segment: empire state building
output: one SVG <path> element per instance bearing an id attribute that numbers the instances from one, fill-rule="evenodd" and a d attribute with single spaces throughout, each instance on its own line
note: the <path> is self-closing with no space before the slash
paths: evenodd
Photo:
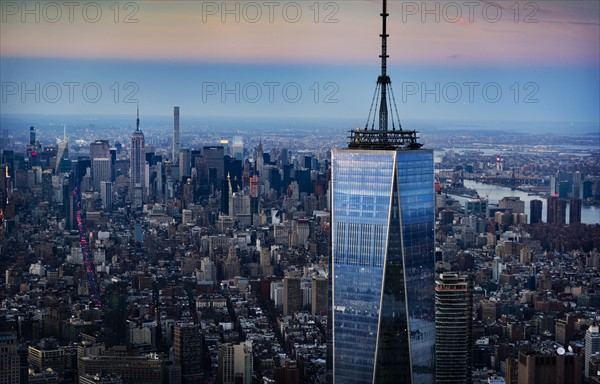
<path id="1" fill-rule="evenodd" d="M 131 137 L 130 162 L 130 185 L 129 194 L 134 208 L 138 208 L 143 205 L 145 194 L 145 173 L 146 169 L 145 150 L 145 142 L 144 135 L 140 128 L 139 106 L 137 110 L 136 128 Z"/>

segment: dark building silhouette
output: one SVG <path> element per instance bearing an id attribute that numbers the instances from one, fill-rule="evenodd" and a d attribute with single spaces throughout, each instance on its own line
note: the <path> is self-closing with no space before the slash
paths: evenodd
<path id="1" fill-rule="evenodd" d="M 227 175 L 224 175 L 224 146 L 204 146 L 202 153 L 205 159 L 206 165 L 208 172 L 208 178 L 209 184 L 213 186 L 216 189 L 220 187 L 220 181 Z"/>
<path id="2" fill-rule="evenodd" d="M 301 384 L 298 365 L 296 361 L 286 361 L 284 365 L 280 367 L 275 368 L 273 375 L 274 380 L 278 384 Z"/>
<path id="3" fill-rule="evenodd" d="M 243 169 L 243 164 L 241 160 L 234 158 L 230 156 L 226 155 L 224 158 L 224 173 L 225 177 L 229 176 L 231 184 L 233 190 L 237 191 L 242 189 L 241 184 Z"/>
<path id="4" fill-rule="evenodd" d="M 575 198 L 574 198 L 570 200 L 569 222 L 569 224 L 577 224 L 581 223 L 581 217 L 582 203 L 581 199 Z"/>
<path id="5" fill-rule="evenodd" d="M 304 169 L 300 170 L 295 170 L 295 179 L 298 184 L 300 193 L 305 193 L 308 195 L 313 192 L 313 187 L 310 173 L 312 172 L 308 169 Z"/>
<path id="6" fill-rule="evenodd" d="M 277 168 L 271 168 L 269 171 L 269 177 L 270 187 L 275 190 L 278 196 L 281 194 L 282 188 L 282 180 L 280 170 Z"/>
<path id="7" fill-rule="evenodd" d="M 104 323 L 106 326 L 106 338 L 105 342 L 108 347 L 115 345 L 125 345 L 127 342 L 127 334 L 128 330 L 127 323 L 128 314 L 127 301 L 127 293 L 128 295 L 127 283 L 122 281 L 117 281 L 107 286 L 104 301 L 106 309 L 104 316 Z"/>
<path id="8" fill-rule="evenodd" d="M 173 346 L 174 358 L 175 363 L 181 365 L 181 370 L 182 384 L 193 383 L 200 382 L 203 376 L 202 363 L 203 348 L 202 344 L 202 336 L 198 325 L 194 324 L 181 323 L 176 325 L 174 329 L 174 342 Z"/>
<path id="9" fill-rule="evenodd" d="M 541 200 L 535 199 L 530 201 L 530 224 L 536 224 L 542 221 L 542 215 L 543 203 Z"/>
<path id="10" fill-rule="evenodd" d="M 229 205 L 230 183 L 230 177 L 228 174 L 227 177 L 222 180 L 221 187 L 221 212 L 225 215 L 229 215 Z"/>
<path id="11" fill-rule="evenodd" d="M 552 224 L 565 224 L 566 220 L 566 201 L 556 196 L 548 197 L 547 204 L 548 202 L 547 213 L 547 223 Z"/>
<path id="12" fill-rule="evenodd" d="M 302 309 L 303 303 L 303 293 L 301 289 L 300 282 L 300 278 L 296 277 L 286 277 L 283 281 L 284 285 L 283 298 L 283 312 L 284 316 L 292 315 L 298 310 Z"/>
<path id="13" fill-rule="evenodd" d="M 564 199 L 568 198 L 571 192 L 572 188 L 572 181 L 560 181 L 558 184 L 558 191 L 559 197 Z"/>
<path id="14" fill-rule="evenodd" d="M 17 350 L 17 340 L 16 333 L 12 332 L 0 332 L 0 365 L 1 369 L 0 378 L 0 383 L 13 384 L 20 384 L 20 359 Z"/>

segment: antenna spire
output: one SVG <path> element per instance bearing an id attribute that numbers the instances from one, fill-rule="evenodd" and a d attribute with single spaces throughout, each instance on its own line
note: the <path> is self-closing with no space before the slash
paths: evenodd
<path id="1" fill-rule="evenodd" d="M 137 105 L 137 112 L 136 127 L 136 131 L 140 131 L 140 127 L 139 110 L 139 102 Z"/>
<path id="2" fill-rule="evenodd" d="M 351 149 L 390 150 L 406 149 L 409 150 L 422 148 L 422 145 L 418 141 L 417 131 L 413 130 L 403 130 L 400 120 L 393 90 L 391 84 L 390 78 L 387 74 L 387 39 L 389 36 L 387 33 L 387 18 L 389 15 L 387 11 L 387 0 L 382 0 L 382 12 L 380 15 L 382 19 L 381 48 L 381 74 L 378 76 L 376 88 L 374 93 L 366 124 L 364 130 L 357 129 L 350 132 L 348 147 Z M 375 129 L 375 121 L 378 117 L 379 122 L 379 126 Z M 395 112 L 399 130 L 396 129 L 396 123 L 394 119 Z M 391 121 L 392 129 L 388 131 L 390 119 L 391 116 Z M 368 128 L 371 122 L 371 129 Z M 388 102 L 388 93 L 390 99 Z"/>
<path id="3" fill-rule="evenodd" d="M 382 51 L 380 56 L 381 60 L 381 74 L 378 78 L 377 82 L 381 89 L 381 93 L 379 117 L 379 129 L 384 135 L 388 128 L 387 92 L 387 88 L 391 81 L 387 73 L 387 58 L 389 57 L 387 54 L 387 37 L 389 36 L 387 33 L 387 18 L 389 15 L 387 12 L 387 0 L 383 0 L 383 11 L 380 15 L 382 16 L 382 33 L 380 36 L 382 40 L 381 45 L 381 49 Z"/>

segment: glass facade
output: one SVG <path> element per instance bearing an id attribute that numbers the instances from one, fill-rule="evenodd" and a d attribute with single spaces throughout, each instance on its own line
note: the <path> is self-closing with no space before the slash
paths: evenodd
<path id="1" fill-rule="evenodd" d="M 331 318 L 332 332 L 331 375 L 334 383 L 409 383 L 420 384 L 433 383 L 434 342 L 435 338 L 434 303 L 434 232 L 433 152 L 429 150 L 334 150 L 332 156 L 332 215 Z"/>

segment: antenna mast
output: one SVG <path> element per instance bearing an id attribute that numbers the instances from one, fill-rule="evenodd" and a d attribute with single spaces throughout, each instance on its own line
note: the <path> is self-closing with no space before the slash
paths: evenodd
<path id="1" fill-rule="evenodd" d="M 387 12 L 387 1 L 383 0 L 383 11 L 380 15 L 382 16 L 382 33 L 380 36 L 382 40 L 381 43 L 381 74 L 378 78 L 377 82 L 380 86 L 381 90 L 380 108 L 379 119 L 379 129 L 383 136 L 388 136 L 384 133 L 388 128 L 387 92 L 387 87 L 391 82 L 389 76 L 387 76 L 387 58 L 389 57 L 387 54 L 387 37 L 389 36 L 387 33 L 387 18 L 389 15 Z"/>
<path id="2" fill-rule="evenodd" d="M 139 110 L 139 102 L 137 105 L 137 110 L 136 127 L 136 131 L 140 131 L 140 127 Z"/>
<path id="3" fill-rule="evenodd" d="M 389 36 L 387 33 L 387 18 L 389 15 L 387 11 L 387 0 L 382 0 L 382 12 L 380 15 L 382 18 L 381 49 L 381 73 L 378 77 L 376 89 L 374 93 L 366 125 L 364 130 L 360 130 L 350 131 L 348 147 L 351 149 L 377 149 L 381 150 L 412 149 L 419 149 L 423 145 L 418 142 L 417 132 L 414 130 L 403 130 L 400 121 L 390 78 L 387 74 L 387 39 Z M 399 130 L 395 130 L 394 113 L 395 112 L 398 123 Z M 379 122 L 379 126 L 375 129 L 375 121 L 378 116 Z M 388 91 L 391 98 L 389 103 L 391 111 L 388 110 Z M 391 115 L 392 130 L 388 130 L 390 117 Z M 380 99 L 377 101 L 377 93 L 380 92 Z M 370 130 L 367 128 L 372 120 L 372 125 Z M 379 113 L 376 112 L 378 106 L 379 108 Z M 379 100 L 379 107 L 377 104 Z"/>

